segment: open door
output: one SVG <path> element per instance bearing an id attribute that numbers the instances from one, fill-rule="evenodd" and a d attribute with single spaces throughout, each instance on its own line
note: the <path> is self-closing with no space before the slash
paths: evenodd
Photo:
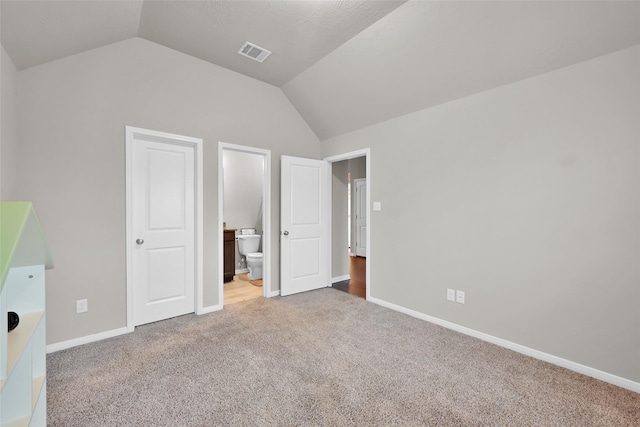
<path id="1" fill-rule="evenodd" d="M 281 246 L 281 295 L 288 295 L 329 286 L 330 226 L 330 188 L 329 165 L 327 161 L 281 156 L 281 228 L 280 232 Z"/>
<path id="2" fill-rule="evenodd" d="M 356 256 L 367 257 L 367 243 L 366 239 L 367 231 L 367 223 L 366 208 L 367 204 L 366 199 L 366 193 L 367 179 L 355 179 L 354 181 L 356 194 L 355 195 L 355 234 L 356 238 L 355 247 L 355 252 Z"/>

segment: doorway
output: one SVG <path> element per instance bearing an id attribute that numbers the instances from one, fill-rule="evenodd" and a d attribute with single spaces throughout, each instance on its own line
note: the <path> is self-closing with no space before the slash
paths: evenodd
<path id="1" fill-rule="evenodd" d="M 281 248 L 280 253 L 281 269 L 281 295 L 288 295 L 294 293 L 331 286 L 333 246 L 332 228 L 334 224 L 331 206 L 331 184 L 333 163 L 364 156 L 367 176 L 371 176 L 370 157 L 370 148 L 329 157 L 319 160 L 286 156 L 281 156 L 281 221 L 280 228 Z M 366 240 L 367 256 L 371 259 L 370 194 L 370 184 L 366 188 Z M 370 299 L 371 279 L 369 261 L 365 266 L 366 288 L 366 299 Z M 306 280 L 298 286 L 288 286 L 298 279 Z M 315 280 L 306 281 L 307 277 Z M 340 217 L 340 223 L 345 219 Z"/>
<path id="2" fill-rule="evenodd" d="M 271 270 L 270 266 L 271 236 L 270 204 L 271 200 L 271 156 L 268 150 L 220 142 L 218 153 L 218 207 L 219 229 L 218 262 L 219 272 L 218 295 L 221 306 L 261 296 L 266 297 L 275 296 L 271 289 Z M 260 279 L 251 276 L 257 272 L 253 255 L 250 262 L 249 257 L 238 252 L 237 236 L 244 232 L 248 235 L 259 235 L 259 251 L 262 255 L 262 274 Z M 226 272 L 228 268 L 232 268 L 232 272 Z"/>
<path id="3" fill-rule="evenodd" d="M 346 188 L 350 184 L 351 193 L 345 206 L 339 202 L 332 193 L 332 232 L 331 281 L 333 286 L 366 299 L 370 298 L 371 281 L 370 270 L 371 263 L 370 216 L 371 205 L 369 180 L 371 175 L 370 158 L 370 148 L 364 149 L 325 158 L 331 165 L 333 179 L 332 192 L 338 191 L 342 193 L 342 187 Z M 344 184 L 333 175 L 335 170 L 340 176 L 344 175 Z M 347 211 L 347 206 L 351 206 L 348 223 L 343 212 Z M 355 213 L 355 204 L 360 203 L 360 215 Z M 347 161 L 353 161 L 355 166 L 349 167 Z M 337 197 L 343 198 L 341 193 Z M 359 187 L 360 191 L 355 190 Z"/>
<path id="4" fill-rule="evenodd" d="M 132 332 L 135 326 L 194 312 L 200 314 L 202 309 L 202 139 L 126 126 L 126 214 L 127 290 L 127 330 Z"/>

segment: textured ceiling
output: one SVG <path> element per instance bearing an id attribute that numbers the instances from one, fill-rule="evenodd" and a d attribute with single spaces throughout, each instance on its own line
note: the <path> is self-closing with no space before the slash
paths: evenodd
<path id="1" fill-rule="evenodd" d="M 284 85 L 282 89 L 319 138 L 323 140 L 386 120 L 583 61 L 640 43 L 640 2 L 585 1 L 539 2 L 431 2 L 411 1 L 375 23 Z"/>
<path id="2" fill-rule="evenodd" d="M 0 19 L 1 29 L 0 34 L 2 45 L 19 70 L 137 36 L 143 1 L 11 1 L 1 0 L 0 5 Z"/>
<path id="3" fill-rule="evenodd" d="M 320 139 L 325 139 L 402 115 L 553 70 L 640 43 L 640 1 L 409 1 L 336 0 L 316 1 L 162 1 L 154 0 L 56 1 L 1 0 L 0 5 L 1 43 L 19 70 L 133 37 L 140 37 L 280 87 Z M 246 40 L 274 52 L 263 64 L 236 54 Z"/>
<path id="4" fill-rule="evenodd" d="M 369 1 L 361 0 L 339 1 L 165 1 L 150 0 L 140 1 L 13 1 L 1 0 L 2 44 L 18 68 L 22 69 L 118 41 L 137 36 L 219 65 L 277 86 L 282 85 L 364 29 L 402 4 L 404 1 Z M 274 53 L 262 64 L 238 55 L 238 51 L 245 41 L 250 41 Z"/>
<path id="5" fill-rule="evenodd" d="M 277 86 L 282 85 L 379 19 L 402 4 L 403 2 L 359 1 L 240 1 L 190 2 L 178 1 L 144 1 L 139 36 Z M 245 41 L 249 41 L 273 52 L 269 58 L 261 64 L 241 56 L 236 53 Z"/>

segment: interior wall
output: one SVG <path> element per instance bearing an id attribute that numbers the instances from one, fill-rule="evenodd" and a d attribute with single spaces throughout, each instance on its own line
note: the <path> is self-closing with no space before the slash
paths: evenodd
<path id="1" fill-rule="evenodd" d="M 262 234 L 263 194 L 264 157 L 260 155 L 229 150 L 223 150 L 224 182 L 223 219 L 226 223 L 228 228 L 236 228 L 239 235 L 241 228 L 255 228 L 258 234 Z M 246 268 L 246 262 L 242 263 L 236 242 L 236 269 Z"/>
<path id="2" fill-rule="evenodd" d="M 280 187 L 279 157 L 283 154 L 319 159 L 319 141 L 278 88 L 139 38 L 135 38 L 18 72 L 18 128 L 22 153 L 20 191 L 24 198 L 33 201 L 57 267 L 47 272 L 47 342 L 51 344 L 124 327 L 126 322 L 125 181 L 125 125 L 203 138 L 204 144 L 204 306 L 215 306 L 221 303 L 218 299 L 218 226 L 218 148 L 219 141 L 271 150 L 274 159 L 271 178 L 274 190 Z M 279 239 L 273 239 L 270 250 L 274 290 L 279 288 Z M 272 191 L 272 229 L 279 230 L 279 191 Z M 75 313 L 75 300 L 87 298 L 89 311 L 79 315 Z"/>
<path id="3" fill-rule="evenodd" d="M 346 160 L 332 163 L 332 217 L 332 279 L 344 280 L 343 277 L 349 274 L 349 268 L 348 227 L 348 184 L 349 160 Z"/>
<path id="4" fill-rule="evenodd" d="M 18 160 L 19 155 L 17 129 L 15 99 L 17 84 L 17 70 L 11 59 L 2 46 L 0 61 L 1 72 L 0 79 L 0 176 L 0 200 L 19 200 L 18 181 Z"/>
<path id="5" fill-rule="evenodd" d="M 323 142 L 323 157 L 370 147 L 373 174 L 369 178 L 372 201 L 382 201 L 382 211 L 371 213 L 371 245 L 375 263 L 371 267 L 370 290 L 372 297 L 634 381 L 640 381 L 640 309 L 640 125 L 640 45 L 628 49 L 391 120 Z M 446 288 L 466 291 L 465 305 L 446 301 Z"/>

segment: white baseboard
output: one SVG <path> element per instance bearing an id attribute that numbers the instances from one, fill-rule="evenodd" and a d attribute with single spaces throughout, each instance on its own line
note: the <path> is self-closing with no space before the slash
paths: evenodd
<path id="1" fill-rule="evenodd" d="M 65 341 L 47 345 L 46 350 L 47 353 L 51 353 L 70 348 L 98 341 L 132 332 L 134 329 L 130 330 L 126 327 L 120 328 L 99 333 L 85 336 Z M 203 307 L 202 311 L 198 314 L 200 315 L 222 310 L 222 305 L 215 305 L 213 306 Z"/>
<path id="2" fill-rule="evenodd" d="M 222 304 L 218 304 L 218 305 L 203 307 L 201 311 L 198 313 L 196 314 L 201 315 L 206 314 L 218 311 L 223 309 L 223 308 Z"/>
<path id="3" fill-rule="evenodd" d="M 593 368 L 565 359 L 537 350 L 477 331 L 460 325 L 431 316 L 370 296 L 367 300 L 371 302 L 382 306 L 444 327 L 482 340 L 514 351 L 574 371 L 629 390 L 640 394 L 640 383 L 636 382 Z"/>
<path id="4" fill-rule="evenodd" d="M 46 346 L 46 352 L 51 353 L 81 345 L 90 343 L 113 337 L 125 334 L 131 332 L 125 327 L 120 328 L 86 336 L 52 344 Z"/>
<path id="5" fill-rule="evenodd" d="M 238 274 L 248 273 L 249 272 L 248 268 L 245 268 L 241 269 L 236 269 L 235 272 L 236 276 Z"/>
<path id="6" fill-rule="evenodd" d="M 355 257 L 357 255 L 353 252 L 349 252 L 349 256 L 351 257 Z"/>
<path id="7" fill-rule="evenodd" d="M 276 290 L 267 293 L 266 297 L 269 298 L 280 296 L 280 290 Z"/>
<path id="8" fill-rule="evenodd" d="M 350 280 L 350 275 L 348 274 L 346 275 L 334 277 L 331 280 L 331 284 L 347 280 Z"/>

